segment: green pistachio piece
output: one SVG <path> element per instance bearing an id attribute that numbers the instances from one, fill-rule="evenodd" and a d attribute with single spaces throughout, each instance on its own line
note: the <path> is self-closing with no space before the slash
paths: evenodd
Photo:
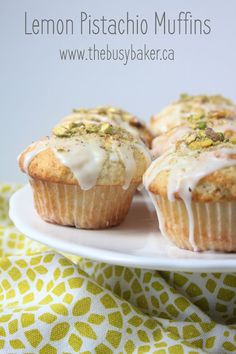
<path id="1" fill-rule="evenodd" d="M 215 142 L 223 142 L 225 139 L 224 134 L 220 132 L 216 132 L 211 128 L 207 128 L 205 131 L 206 136 Z"/>
<path id="2" fill-rule="evenodd" d="M 205 116 L 205 112 L 204 109 L 200 108 L 198 108 L 194 107 L 193 109 L 193 113 L 188 117 L 191 118 L 194 120 L 199 120 Z"/>
<path id="3" fill-rule="evenodd" d="M 207 125 L 206 122 L 202 121 L 200 121 L 197 126 L 197 128 L 202 130 L 206 129 Z"/>
<path id="4" fill-rule="evenodd" d="M 180 96 L 180 100 L 185 100 L 190 98 L 190 96 L 186 93 L 181 93 Z"/>
<path id="5" fill-rule="evenodd" d="M 236 144 L 236 136 L 234 136 L 230 138 L 230 142 L 233 144 Z"/>
<path id="6" fill-rule="evenodd" d="M 71 130 L 79 126 L 78 125 L 76 122 L 70 121 L 72 122 L 68 121 L 70 122 L 65 122 L 63 123 L 63 127 L 68 130 Z"/>
<path id="7" fill-rule="evenodd" d="M 193 133 L 193 134 L 188 135 L 186 139 L 186 143 L 189 144 L 196 140 L 197 136 L 196 138 L 196 134 Z"/>
<path id="8" fill-rule="evenodd" d="M 67 137 L 71 136 L 71 132 L 69 131 L 68 130 L 66 127 L 62 126 L 56 126 L 53 130 L 53 134 L 58 137 Z"/>
<path id="9" fill-rule="evenodd" d="M 74 108 L 72 112 L 75 113 L 79 113 L 83 114 L 84 113 L 88 113 L 89 111 L 89 109 L 81 108 L 76 109 L 78 108 L 75 108 L 75 110 Z"/>
<path id="10" fill-rule="evenodd" d="M 57 136 L 58 137 L 70 137 L 74 135 L 78 132 L 81 127 L 84 127 L 84 123 L 82 122 L 64 122 L 64 123 L 53 128 L 53 134 Z"/>
<path id="11" fill-rule="evenodd" d="M 108 134 L 112 134 L 113 132 L 113 128 L 111 124 L 107 123 L 103 123 L 102 125 L 101 123 L 100 130 L 98 130 L 102 133 Z"/>
<path id="12" fill-rule="evenodd" d="M 207 138 L 206 139 L 197 141 L 194 141 L 188 145 L 189 148 L 193 150 L 197 150 L 203 148 L 209 147 L 213 145 L 213 141 L 211 139 Z"/>
<path id="13" fill-rule="evenodd" d="M 97 108 L 97 110 L 95 109 L 95 113 L 97 111 L 97 113 L 101 115 L 106 115 L 108 112 L 108 108 L 106 107 L 101 107 Z"/>
<path id="14" fill-rule="evenodd" d="M 121 113 L 121 110 L 118 109 L 114 107 L 109 107 L 107 108 L 110 113 L 116 113 L 114 114 Z"/>
<path id="15" fill-rule="evenodd" d="M 86 125 L 86 129 L 85 127 L 87 133 L 97 133 L 99 130 L 99 125 L 94 125 L 96 124 L 92 125 L 92 124 L 90 125 Z"/>

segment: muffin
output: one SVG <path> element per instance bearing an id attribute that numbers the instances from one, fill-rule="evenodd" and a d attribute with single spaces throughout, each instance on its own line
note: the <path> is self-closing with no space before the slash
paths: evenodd
<path id="1" fill-rule="evenodd" d="M 136 137 L 140 137 L 143 142 L 149 147 L 151 146 L 152 136 L 146 126 L 143 122 L 133 115 L 121 109 L 116 108 L 111 106 L 100 106 L 102 107 L 97 107 L 89 109 L 79 108 L 81 109 L 74 109 L 73 112 L 64 118 L 63 118 L 62 122 L 77 122 L 86 121 L 96 123 L 104 122 L 113 125 L 117 125 L 127 130 Z"/>
<path id="2" fill-rule="evenodd" d="M 54 128 L 52 136 L 36 142 L 27 148 L 19 157 L 19 165 L 22 171 L 28 174 L 31 185 L 33 189 L 35 206 L 39 215 L 48 222 L 88 229 L 100 229 L 118 225 L 123 221 L 127 214 L 134 194 L 137 188 L 141 184 L 143 174 L 151 161 L 148 149 L 140 139 L 133 136 L 123 128 L 105 123 L 79 122 L 64 122 Z"/>
<path id="3" fill-rule="evenodd" d="M 154 137 L 163 134 L 176 127 L 180 125 L 184 125 L 186 120 L 190 115 L 200 115 L 216 111 L 227 111 L 227 110 L 236 112 L 236 105 L 230 100 L 220 95 L 211 95 L 213 96 L 201 95 L 191 96 L 187 94 L 182 94 L 178 100 L 165 108 L 159 113 L 151 117 L 149 128 Z"/>
<path id="4" fill-rule="evenodd" d="M 223 133 L 219 133 L 210 128 L 187 134 L 183 140 L 178 142 L 174 151 L 168 151 L 151 163 L 144 176 L 144 184 L 156 208 L 162 234 L 167 236 L 174 244 L 181 248 L 194 251 L 211 251 L 236 252 L 236 231 L 235 227 L 236 211 L 236 138 L 227 138 Z"/>
<path id="5" fill-rule="evenodd" d="M 236 111 L 227 109 L 223 110 L 217 110 L 206 112 L 203 109 L 199 108 L 199 112 L 195 113 L 189 112 L 188 114 L 186 113 L 184 118 L 182 118 L 182 123 L 178 126 L 171 129 L 166 133 L 156 137 L 152 142 L 152 152 L 155 157 L 159 156 L 169 149 L 174 148 L 176 143 L 183 138 L 185 134 L 198 130 L 201 131 L 208 127 L 213 129 L 217 132 L 225 133 L 227 137 L 231 137 L 236 134 Z"/>

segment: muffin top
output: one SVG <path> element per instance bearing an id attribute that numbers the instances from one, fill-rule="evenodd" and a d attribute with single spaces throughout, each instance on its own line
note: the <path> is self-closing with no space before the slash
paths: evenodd
<path id="1" fill-rule="evenodd" d="M 204 95 L 190 96 L 186 94 L 182 94 L 179 100 L 170 105 L 165 108 L 159 113 L 151 117 L 151 120 L 149 125 L 152 133 L 157 136 L 161 134 L 165 133 L 171 129 L 176 127 L 180 125 L 187 125 L 192 122 L 195 123 L 196 120 L 204 124 L 208 119 L 212 121 L 217 121 L 216 125 L 222 125 L 223 127 L 224 120 L 236 119 L 235 117 L 236 113 L 236 105 L 231 101 L 223 96 L 217 95 L 210 96 Z"/>
<path id="2" fill-rule="evenodd" d="M 133 135 L 142 139 L 146 145 L 150 147 L 151 142 L 152 138 L 151 134 L 143 122 L 141 122 L 138 118 L 127 112 L 121 109 L 110 106 L 100 106 L 102 107 L 97 107 L 89 109 L 79 108 L 81 109 L 74 109 L 72 113 L 64 118 L 63 118 L 62 122 L 68 121 L 73 122 L 78 122 L 83 121 L 92 122 L 96 124 L 102 122 L 108 123 L 112 125 L 117 125 L 129 131 Z"/>
<path id="3" fill-rule="evenodd" d="M 191 132 L 185 135 L 183 139 L 179 140 L 174 151 L 168 151 L 154 161 L 150 166 L 144 176 L 144 183 L 148 191 L 154 194 L 165 196 L 170 200 L 181 199 L 187 204 L 192 202 L 191 200 L 208 202 L 222 200 L 230 200 L 236 198 L 236 187 L 235 183 L 236 177 L 236 141 L 234 137 L 227 138 L 223 133 L 214 131 L 211 127 L 204 130 Z"/>
<path id="4" fill-rule="evenodd" d="M 236 135 L 236 111 L 225 109 L 206 112 L 202 108 L 198 108 L 198 112 L 195 111 L 195 113 L 190 112 L 183 117 L 180 125 L 171 129 L 164 134 L 157 136 L 152 142 L 152 146 L 153 154 L 156 158 L 159 156 L 170 148 L 174 148 L 176 143 L 183 138 L 186 133 L 197 131 L 201 134 L 207 127 L 215 130 L 213 131 L 225 133 L 226 137 L 232 137 Z"/>
<path id="5" fill-rule="evenodd" d="M 131 183 L 141 183 L 142 176 L 151 161 L 148 149 L 140 139 L 135 137 L 126 130 L 120 127 L 104 122 L 98 122 L 66 121 L 66 120 L 55 127 L 51 136 L 36 142 L 29 146 L 19 157 L 19 164 L 21 169 L 33 178 L 44 180 L 57 183 L 72 184 L 79 184 L 82 189 L 86 190 L 91 188 L 96 185 L 122 185 L 124 189 L 128 188 Z"/>

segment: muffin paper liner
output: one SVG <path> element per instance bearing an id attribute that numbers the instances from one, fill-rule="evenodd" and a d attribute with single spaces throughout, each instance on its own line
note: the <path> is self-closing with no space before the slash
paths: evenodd
<path id="1" fill-rule="evenodd" d="M 131 184 L 127 190 L 123 189 L 122 186 L 96 186 L 88 190 L 83 190 L 77 185 L 68 185 L 33 179 L 30 182 L 33 189 L 35 206 L 38 213 L 44 220 L 49 222 L 63 225 L 74 226 L 77 228 L 94 229 L 99 229 L 106 228 L 120 224 L 125 218 L 129 210 L 132 199 L 137 187 L 137 184 Z"/>
<path id="2" fill-rule="evenodd" d="M 228 201 L 210 202 L 206 203 L 202 202 L 196 202 L 192 201 L 192 212 L 194 224 L 194 243 L 197 251 L 205 251 L 210 250 L 214 251 L 231 252 L 236 251 L 236 230 L 235 226 L 236 214 L 236 201 Z M 153 202 L 155 203 L 160 215 L 160 224 L 162 229 L 162 233 L 172 241 L 176 245 L 181 248 L 189 250 L 194 250 L 193 242 L 191 242 L 189 235 L 189 219 L 185 205 L 182 200 L 176 200 L 172 202 L 166 198 L 158 195 L 153 195 Z"/>

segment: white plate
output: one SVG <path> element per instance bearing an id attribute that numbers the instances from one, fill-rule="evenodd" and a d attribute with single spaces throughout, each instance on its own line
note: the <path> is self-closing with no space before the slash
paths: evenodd
<path id="1" fill-rule="evenodd" d="M 124 223 L 120 226 L 105 230 L 83 230 L 51 224 L 44 221 L 39 217 L 34 208 L 32 193 L 29 184 L 13 195 L 10 201 L 10 217 L 20 231 L 32 239 L 47 245 L 52 248 L 65 252 L 113 264 L 150 269 L 201 272 L 231 272 L 236 271 L 236 254 L 210 253 L 196 253 L 179 249 L 173 245 L 160 234 L 155 213 L 150 202 L 145 202 L 144 198 L 141 194 L 135 196 L 131 209 Z"/>

